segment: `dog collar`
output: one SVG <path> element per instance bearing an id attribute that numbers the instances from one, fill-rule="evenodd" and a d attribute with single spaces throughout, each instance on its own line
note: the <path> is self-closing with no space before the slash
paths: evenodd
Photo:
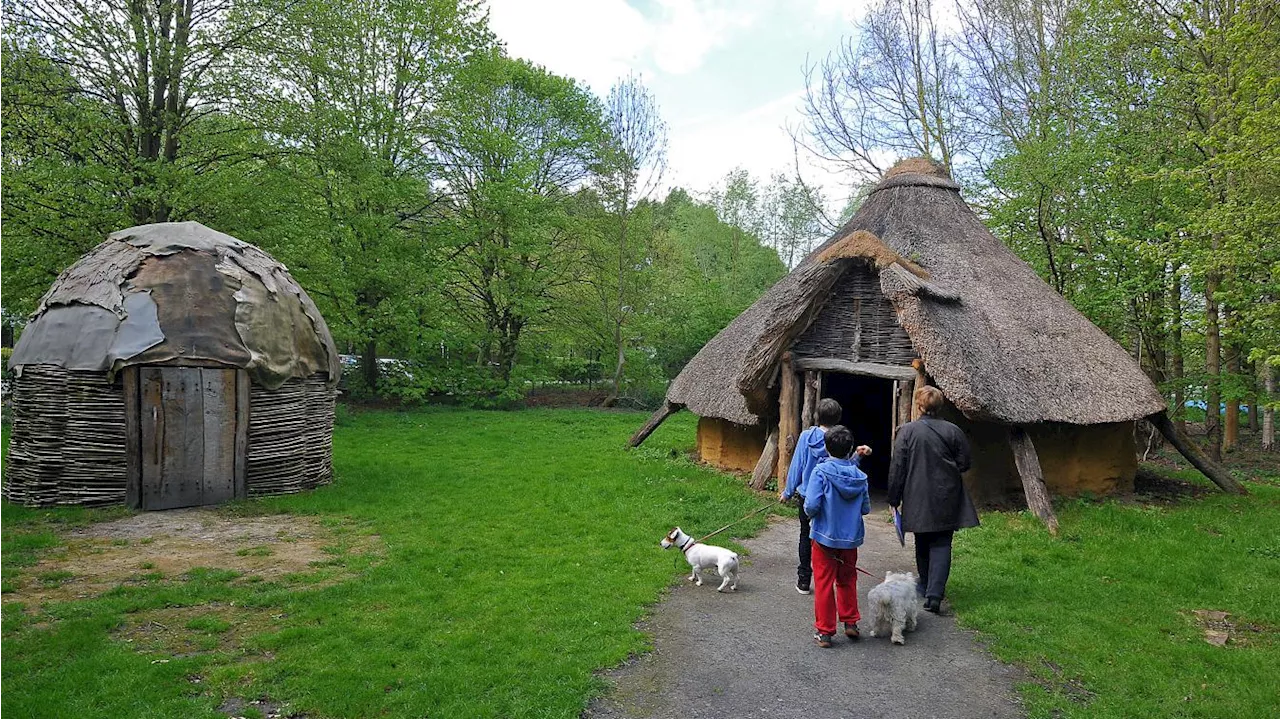
<path id="1" fill-rule="evenodd" d="M 683 553 L 687 555 L 687 552 L 690 547 L 697 543 L 692 537 L 688 537 L 688 542 L 680 547 Z"/>

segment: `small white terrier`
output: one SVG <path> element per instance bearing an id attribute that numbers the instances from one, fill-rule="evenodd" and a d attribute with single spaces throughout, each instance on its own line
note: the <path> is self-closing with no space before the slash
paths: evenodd
<path id="1" fill-rule="evenodd" d="M 698 586 L 702 586 L 702 571 L 714 567 L 723 580 L 717 591 L 736 590 L 739 561 L 738 554 L 722 547 L 699 543 L 676 527 L 661 540 L 660 544 L 665 549 L 675 546 L 681 549 L 692 568 L 692 574 L 687 578 Z"/>
<path id="2" fill-rule="evenodd" d="M 870 590 L 868 594 L 868 616 L 871 627 L 869 635 L 875 637 L 890 634 L 892 643 L 898 645 L 905 645 L 904 631 L 915 631 L 920 604 L 916 591 L 916 578 L 913 572 L 891 572 L 887 573 L 884 581 Z"/>

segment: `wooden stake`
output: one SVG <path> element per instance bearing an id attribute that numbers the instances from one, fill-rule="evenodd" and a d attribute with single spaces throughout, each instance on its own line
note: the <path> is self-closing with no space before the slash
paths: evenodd
<path id="1" fill-rule="evenodd" d="M 805 375 L 803 399 L 803 407 L 801 415 L 801 426 L 806 428 L 817 424 L 817 405 L 820 398 L 821 388 L 821 374 L 814 371 L 807 371 Z"/>
<path id="2" fill-rule="evenodd" d="M 648 420 L 630 439 L 628 445 L 633 448 L 638 446 L 668 417 L 681 409 L 681 406 L 666 401 L 663 406 L 653 413 Z"/>
<path id="3" fill-rule="evenodd" d="M 1170 420 L 1165 410 L 1146 417 L 1188 461 L 1224 491 L 1243 495 L 1248 494 L 1247 489 L 1232 477 L 1226 469 L 1207 455 L 1188 437 L 1177 429 Z"/>
<path id="4" fill-rule="evenodd" d="M 768 435 L 764 449 L 753 472 L 750 486 L 754 489 L 763 490 L 769 477 L 773 476 L 778 458 L 778 431 L 776 426 Z M 785 475 L 779 475 L 779 491 L 785 482 Z"/>
<path id="5" fill-rule="evenodd" d="M 779 422 L 778 437 L 779 449 L 777 477 L 785 477 L 801 430 L 800 421 L 802 394 L 799 380 L 792 366 L 792 352 L 784 352 L 781 364 L 779 408 Z"/>
<path id="6" fill-rule="evenodd" d="M 1021 479 L 1029 508 L 1043 521 L 1053 536 L 1058 536 L 1058 524 L 1044 480 L 1037 453 L 1031 439 L 1021 427 L 1010 427 L 1010 442 L 1013 452 L 1015 463 Z"/>
<path id="7" fill-rule="evenodd" d="M 920 413 L 914 402 L 914 392 L 927 385 L 928 381 L 927 375 L 925 371 L 923 359 L 917 358 L 912 361 L 911 365 L 916 373 L 914 384 L 912 391 L 912 401 L 910 402 L 911 412 L 911 422 L 919 419 Z"/>

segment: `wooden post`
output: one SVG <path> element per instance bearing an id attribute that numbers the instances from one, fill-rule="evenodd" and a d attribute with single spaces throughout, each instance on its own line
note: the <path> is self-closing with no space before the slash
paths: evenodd
<path id="1" fill-rule="evenodd" d="M 1013 452 L 1015 463 L 1021 479 L 1029 508 L 1044 522 L 1052 535 L 1058 536 L 1058 524 L 1043 477 L 1042 471 L 1033 442 L 1021 427 L 1013 426 L 1010 430 L 1010 442 Z"/>
<path id="2" fill-rule="evenodd" d="M 1233 478 L 1227 470 L 1208 456 L 1188 437 L 1177 429 L 1170 420 L 1165 410 L 1146 417 L 1188 461 L 1224 491 L 1240 494 L 1248 494 L 1246 488 Z"/>
<path id="3" fill-rule="evenodd" d="M 125 505 L 132 509 L 142 509 L 141 483 L 142 469 L 141 414 L 139 391 L 139 371 L 137 367 L 129 366 L 121 370 L 125 412 L 126 482 Z"/>
<path id="4" fill-rule="evenodd" d="M 817 424 L 817 406 L 821 396 L 821 372 L 807 371 L 805 375 L 803 407 L 801 415 L 801 426 L 806 428 Z"/>
<path id="5" fill-rule="evenodd" d="M 670 402 L 664 402 L 664 405 L 654 412 L 647 421 L 629 440 L 628 446 L 633 448 L 639 446 L 665 419 L 679 410 L 681 406 Z"/>
<path id="6" fill-rule="evenodd" d="M 920 414 L 914 403 L 914 392 L 919 389 L 927 385 L 928 381 L 924 366 L 923 359 L 917 358 L 912 361 L 911 365 L 915 371 L 916 375 L 912 392 L 912 401 L 910 402 L 911 414 L 911 421 L 919 420 Z"/>
<path id="7" fill-rule="evenodd" d="M 895 380 L 894 384 L 895 388 L 893 426 L 892 438 L 896 440 L 896 433 L 901 426 L 912 421 L 913 404 L 913 382 Z"/>
<path id="8" fill-rule="evenodd" d="M 777 477 L 785 478 L 801 430 L 800 421 L 802 394 L 798 377 L 792 367 L 792 352 L 784 352 L 781 365 L 780 384 L 778 441 L 779 447 Z"/>
<path id="9" fill-rule="evenodd" d="M 773 476 L 778 457 L 778 431 L 776 426 L 769 434 L 763 451 L 753 471 L 750 487 L 757 490 L 763 490 L 769 477 Z M 785 481 L 785 475 L 779 475 L 779 491 Z"/>

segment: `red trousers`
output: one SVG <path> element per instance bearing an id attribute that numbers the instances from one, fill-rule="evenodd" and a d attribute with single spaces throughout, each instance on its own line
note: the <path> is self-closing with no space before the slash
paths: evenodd
<path id="1" fill-rule="evenodd" d="M 858 554 L 857 549 L 837 549 L 826 547 L 813 540 L 812 545 L 813 588 L 815 619 L 815 629 L 818 633 L 831 635 L 836 633 L 838 621 L 851 624 L 861 620 L 858 608 L 856 567 Z"/>

